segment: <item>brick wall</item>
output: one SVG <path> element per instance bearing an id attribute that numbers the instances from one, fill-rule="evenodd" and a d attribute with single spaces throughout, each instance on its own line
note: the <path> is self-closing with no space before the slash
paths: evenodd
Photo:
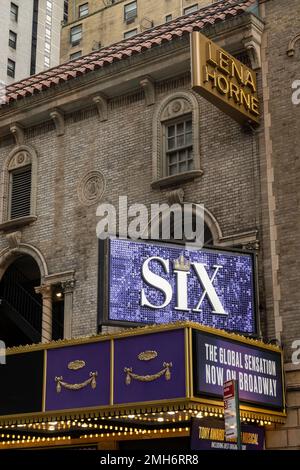
<path id="1" fill-rule="evenodd" d="M 190 89 L 189 76 L 178 80 L 159 83 L 157 87 L 157 104 L 147 107 L 142 93 L 114 99 L 109 103 L 109 116 L 107 121 L 100 123 L 95 109 L 80 111 L 66 117 L 66 127 L 64 136 L 57 137 L 52 124 L 46 124 L 27 131 L 26 142 L 37 150 L 39 163 L 38 167 L 37 222 L 23 229 L 23 241 L 38 247 L 45 257 L 50 274 L 75 269 L 77 279 L 74 297 L 73 335 L 87 335 L 96 333 L 97 271 L 96 205 L 82 206 L 77 195 L 78 183 L 87 171 L 100 169 L 106 180 L 106 189 L 102 201 L 117 204 L 119 195 L 128 195 L 128 204 L 137 203 L 167 202 L 165 190 L 151 189 L 152 171 L 152 123 L 155 110 L 165 96 L 180 90 Z M 203 99 L 199 98 L 200 114 L 200 161 L 204 174 L 200 179 L 180 185 L 185 189 L 185 201 L 203 203 L 210 210 L 219 222 L 224 236 L 258 228 L 260 211 L 257 184 L 258 159 L 256 137 L 243 131 L 240 126 Z M 12 144 L 1 148 L 1 163 L 13 148 Z M 0 249 L 8 243 L 1 237 Z"/>
<path id="2" fill-rule="evenodd" d="M 274 197 L 274 220 L 276 240 L 275 249 L 278 256 L 278 280 L 279 308 L 283 323 L 281 339 L 286 351 L 286 360 L 291 361 L 291 350 L 292 342 L 296 339 L 300 339 L 300 317 L 299 313 L 300 293 L 298 287 L 300 280 L 298 239 L 300 232 L 299 207 L 299 152 L 300 136 L 299 131 L 300 105 L 296 106 L 292 103 L 292 82 L 300 77 L 299 59 L 300 55 L 300 43 L 296 44 L 296 52 L 294 57 L 288 57 L 287 52 L 289 40 L 300 32 L 300 19 L 299 2 L 295 0 L 288 0 L 283 3 L 279 0 L 272 0 L 264 3 L 266 18 L 266 37 L 267 83 L 269 98 L 270 128 L 270 147 L 273 177 L 272 189 Z M 272 274 L 270 267 L 270 254 L 266 248 L 265 272 L 267 284 Z M 272 304 L 272 289 L 266 289 L 268 316 L 273 317 Z M 269 219 L 265 204 L 263 210 L 263 218 L 265 223 Z M 269 233 L 265 229 L 266 244 L 269 244 Z M 267 182 L 263 177 L 262 186 Z"/>

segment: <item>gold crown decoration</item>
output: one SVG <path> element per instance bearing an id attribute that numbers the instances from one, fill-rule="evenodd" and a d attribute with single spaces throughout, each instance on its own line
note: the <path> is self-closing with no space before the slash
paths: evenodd
<path id="1" fill-rule="evenodd" d="M 153 359 L 157 357 L 158 355 L 159 354 L 155 351 L 147 350 L 149 351 L 145 351 L 141 352 L 138 356 L 138 359 L 142 361 L 148 361 Z"/>
<path id="2" fill-rule="evenodd" d="M 190 266 L 191 264 L 189 260 L 185 259 L 183 254 L 181 254 L 179 258 L 174 261 L 173 264 L 174 270 L 179 271 L 183 271 L 187 272 L 190 271 Z"/>
<path id="3" fill-rule="evenodd" d="M 70 362 L 68 365 L 68 369 L 71 370 L 78 370 L 84 367 L 85 367 L 86 364 L 85 361 L 81 360 L 77 360 Z"/>

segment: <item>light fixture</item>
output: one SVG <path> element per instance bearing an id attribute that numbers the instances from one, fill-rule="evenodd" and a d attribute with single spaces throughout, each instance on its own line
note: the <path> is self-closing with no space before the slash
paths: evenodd
<path id="1" fill-rule="evenodd" d="M 62 298 L 62 294 L 63 296 L 62 292 L 58 291 L 59 292 L 56 292 L 55 296 L 58 298 Z"/>

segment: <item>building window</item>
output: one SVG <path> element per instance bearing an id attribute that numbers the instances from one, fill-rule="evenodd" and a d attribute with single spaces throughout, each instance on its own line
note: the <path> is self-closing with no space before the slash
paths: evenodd
<path id="1" fill-rule="evenodd" d="M 194 4 L 194 5 L 184 8 L 184 15 L 186 15 L 194 12 L 198 10 L 198 4 Z"/>
<path id="2" fill-rule="evenodd" d="M 37 171 L 37 153 L 32 147 L 25 145 L 17 145 L 8 156 L 4 163 L 2 170 L 3 178 L 3 190 L 2 210 L 0 216 L 0 223 L 5 223 L 15 219 L 23 219 L 18 221 L 18 225 L 32 223 L 28 219 L 36 216 Z"/>
<path id="3" fill-rule="evenodd" d="M 10 187 L 10 218 L 11 220 L 23 217 L 29 216 L 31 212 L 31 165 L 29 165 L 13 171 L 12 171 L 10 175 L 11 180 Z"/>
<path id="4" fill-rule="evenodd" d="M 63 19 L 64 23 L 67 23 L 68 21 L 68 0 L 64 0 L 64 10 Z"/>
<path id="5" fill-rule="evenodd" d="M 128 4 L 124 6 L 124 21 L 127 23 L 129 23 L 133 21 L 137 16 L 137 3 L 135 0 L 134 2 L 128 3 Z"/>
<path id="6" fill-rule="evenodd" d="M 136 35 L 138 31 L 137 32 L 137 28 L 133 29 L 124 33 L 124 39 L 127 39 L 132 37 Z"/>
<path id="7" fill-rule="evenodd" d="M 46 56 L 44 58 L 44 64 L 45 68 L 49 68 L 50 66 L 50 58 Z"/>
<path id="8" fill-rule="evenodd" d="M 30 73 L 31 75 L 35 74 L 36 70 L 36 64 L 37 44 L 37 36 L 38 22 L 39 2 L 38 0 L 34 0 L 33 5 L 33 9 L 32 30 L 31 51 L 31 56 Z"/>
<path id="9" fill-rule="evenodd" d="M 80 58 L 82 55 L 82 51 L 78 51 L 70 55 L 70 60 L 74 60 Z"/>
<path id="10" fill-rule="evenodd" d="M 13 78 L 15 77 L 15 67 L 16 65 L 14 61 L 10 59 L 8 59 L 7 66 L 7 75 Z"/>
<path id="11" fill-rule="evenodd" d="M 17 22 L 18 20 L 18 11 L 19 7 L 15 4 L 11 2 L 10 7 L 10 14 L 11 20 Z"/>
<path id="12" fill-rule="evenodd" d="M 79 6 L 79 17 L 81 18 L 88 15 L 89 13 L 89 7 L 88 3 L 86 3 L 84 4 Z"/>
<path id="13" fill-rule="evenodd" d="M 166 156 L 165 160 L 166 164 L 166 176 L 171 176 L 179 173 L 183 173 L 194 169 L 193 154 L 192 131 L 192 124 L 191 115 L 188 118 L 165 126 L 165 148 Z"/>
<path id="14" fill-rule="evenodd" d="M 70 31 L 70 41 L 72 46 L 78 45 L 80 42 L 82 38 L 82 25 L 78 25 L 73 27 L 72 27 Z"/>
<path id="15" fill-rule="evenodd" d="M 46 5 L 47 12 L 48 11 L 49 11 L 51 15 L 53 7 L 52 2 L 52 0 L 47 0 Z"/>
<path id="16" fill-rule="evenodd" d="M 9 33 L 9 46 L 14 49 L 16 49 L 17 41 L 17 34 L 14 32 L 10 30 Z"/>
<path id="17" fill-rule="evenodd" d="M 46 17 L 46 25 L 50 27 L 51 29 L 52 22 L 52 18 L 51 14 L 47 14 Z"/>
<path id="18" fill-rule="evenodd" d="M 153 148 L 152 171 L 152 180 L 151 187 L 158 188 L 170 186 L 176 183 L 191 180 L 200 177 L 203 173 L 200 166 L 200 115 L 198 98 L 194 93 L 184 91 L 173 93 L 166 97 L 158 104 L 153 117 Z"/>
<path id="19" fill-rule="evenodd" d="M 172 14 L 168 14 L 170 15 L 166 15 L 165 20 L 165 22 L 170 22 L 172 19 Z"/>

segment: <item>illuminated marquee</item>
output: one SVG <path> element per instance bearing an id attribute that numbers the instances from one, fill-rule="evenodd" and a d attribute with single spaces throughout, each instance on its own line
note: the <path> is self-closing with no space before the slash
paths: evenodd
<path id="1" fill-rule="evenodd" d="M 193 32 L 191 41 L 192 59 L 192 88 L 223 111 L 228 114 L 240 123 L 249 122 L 254 124 L 258 124 L 260 115 L 255 72 L 250 69 L 218 46 L 199 32 Z"/>
<path id="2" fill-rule="evenodd" d="M 135 241 L 112 238 L 107 241 L 107 256 L 105 260 L 100 256 L 99 263 L 100 268 L 105 266 L 105 273 L 100 269 L 100 286 L 99 290 L 100 324 L 157 324 L 188 320 L 222 329 L 250 334 L 255 334 L 257 330 L 255 300 L 254 260 L 252 254 L 208 249 L 190 250 L 182 245 Z"/>

